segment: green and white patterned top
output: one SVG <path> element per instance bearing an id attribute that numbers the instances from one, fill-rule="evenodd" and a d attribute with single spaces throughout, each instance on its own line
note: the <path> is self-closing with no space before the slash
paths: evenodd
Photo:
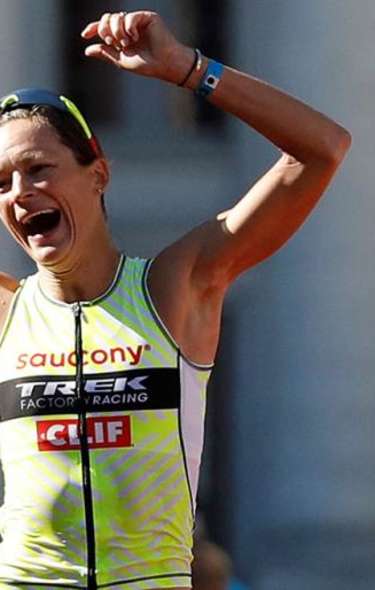
<path id="1" fill-rule="evenodd" d="M 5 481 L 5 497 L 0 519 L 0 588 L 95 588 L 140 590 L 191 586 L 190 564 L 195 501 L 203 440 L 206 387 L 211 367 L 197 366 L 183 357 L 157 315 L 145 284 L 150 260 L 122 258 L 113 286 L 101 297 L 91 302 L 81 302 L 82 320 L 83 389 L 85 397 L 89 471 L 89 481 L 84 492 L 76 392 L 75 322 L 72 305 L 52 300 L 41 291 L 37 274 L 27 278 L 17 293 L 0 341 L 0 449 Z M 90 552 L 95 561 L 94 582 L 88 583 L 87 559 Z M 93 547 L 88 534 L 88 500 L 92 509 Z"/>

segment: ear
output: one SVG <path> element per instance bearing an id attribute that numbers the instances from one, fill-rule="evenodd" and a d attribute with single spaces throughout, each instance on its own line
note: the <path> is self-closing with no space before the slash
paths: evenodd
<path id="1" fill-rule="evenodd" d="M 93 181 L 93 185 L 94 191 L 101 195 L 104 193 L 108 185 L 110 178 L 110 173 L 108 161 L 103 157 L 96 159 L 92 164 Z"/>

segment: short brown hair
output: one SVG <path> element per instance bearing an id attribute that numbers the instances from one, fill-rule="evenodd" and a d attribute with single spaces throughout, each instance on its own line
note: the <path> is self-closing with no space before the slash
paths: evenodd
<path id="1" fill-rule="evenodd" d="M 78 163 L 84 166 L 90 164 L 96 159 L 97 155 L 85 136 L 79 123 L 69 114 L 46 105 L 37 105 L 30 108 L 22 107 L 8 111 L 0 115 L 0 125 L 12 120 L 25 119 L 44 121 L 54 129 L 62 143 L 71 149 Z"/>

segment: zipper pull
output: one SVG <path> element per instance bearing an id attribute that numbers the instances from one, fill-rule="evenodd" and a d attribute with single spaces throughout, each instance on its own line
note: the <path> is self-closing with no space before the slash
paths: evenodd
<path id="1" fill-rule="evenodd" d="M 73 313 L 75 318 L 78 319 L 80 318 L 82 310 L 81 311 L 81 306 L 79 302 L 74 302 L 71 306 Z"/>
<path id="2" fill-rule="evenodd" d="M 88 323 L 88 319 L 86 313 L 85 315 L 85 311 L 80 302 L 74 302 L 71 306 L 74 316 L 76 320 L 81 319 L 87 324 Z"/>

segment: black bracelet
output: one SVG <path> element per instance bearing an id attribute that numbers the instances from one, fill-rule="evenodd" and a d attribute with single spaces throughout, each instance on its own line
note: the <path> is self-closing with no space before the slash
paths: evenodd
<path id="1" fill-rule="evenodd" d="M 201 58 L 201 54 L 199 50 L 196 48 L 194 49 L 195 55 L 194 61 L 193 63 L 187 74 L 180 84 L 178 84 L 179 87 L 183 87 L 186 83 L 192 74 Z"/>

